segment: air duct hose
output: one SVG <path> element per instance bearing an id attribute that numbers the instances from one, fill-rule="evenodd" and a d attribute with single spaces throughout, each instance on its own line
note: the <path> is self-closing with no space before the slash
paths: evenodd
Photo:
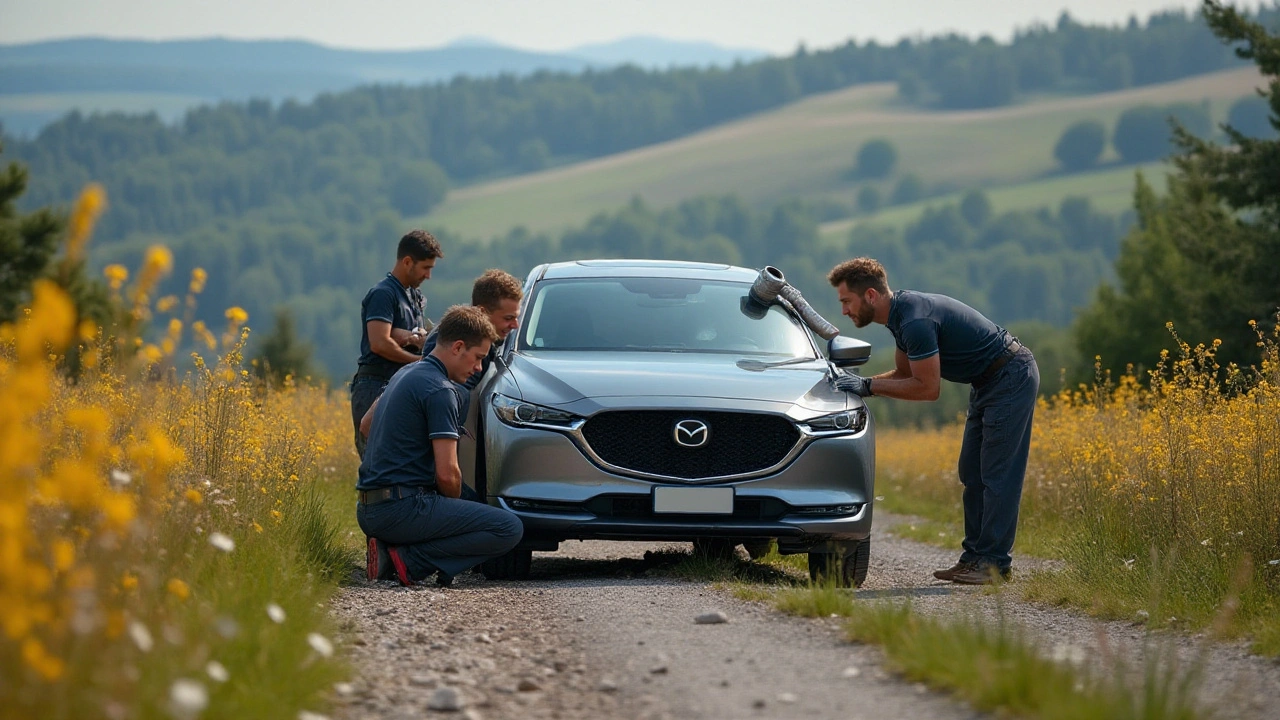
<path id="1" fill-rule="evenodd" d="M 761 270 L 750 290 L 744 308 L 750 315 L 762 317 L 765 310 L 780 297 L 790 305 L 807 325 L 817 334 L 828 341 L 839 334 L 839 330 L 811 307 L 803 297 L 799 290 L 787 283 L 783 274 L 778 268 L 767 266 Z"/>

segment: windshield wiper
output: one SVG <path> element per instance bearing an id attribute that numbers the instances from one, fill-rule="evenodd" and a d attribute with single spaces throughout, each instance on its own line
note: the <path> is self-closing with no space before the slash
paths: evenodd
<path id="1" fill-rule="evenodd" d="M 790 365 L 814 361 L 817 358 L 794 358 L 786 360 L 767 363 L 759 360 L 751 359 L 742 359 L 736 362 L 737 366 L 745 370 L 754 371 L 758 371 Z"/>

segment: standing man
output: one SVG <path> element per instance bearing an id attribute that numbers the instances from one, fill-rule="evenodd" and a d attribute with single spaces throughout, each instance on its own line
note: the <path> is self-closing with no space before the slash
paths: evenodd
<path id="1" fill-rule="evenodd" d="M 522 539 L 523 525 L 510 511 L 460 499 L 462 485 L 456 450 L 470 395 L 461 384 L 478 371 L 498 334 L 480 308 L 456 306 L 446 311 L 437 329 L 437 344 L 426 357 L 393 377 L 375 411 L 365 455 L 359 471 L 357 521 L 368 538 L 367 571 L 371 580 L 394 574 L 404 586 L 437 573 L 437 583 L 446 587 L 459 572 L 510 551 Z"/>
<path id="2" fill-rule="evenodd" d="M 361 351 L 358 370 L 351 384 L 350 393 L 356 448 L 363 459 L 366 439 L 360 432 L 360 420 L 382 392 L 393 375 L 402 367 L 421 358 L 425 333 L 425 299 L 418 289 L 422 282 L 430 278 L 435 262 L 444 255 L 438 242 L 428 231 L 414 230 L 401 237 L 398 248 L 396 265 L 386 277 L 367 292 L 362 302 L 361 324 L 362 328 Z"/>
<path id="3" fill-rule="evenodd" d="M 873 322 L 886 325 L 896 342 L 895 369 L 869 378 L 846 374 L 836 380 L 836 387 L 865 398 L 874 395 L 905 400 L 932 401 L 938 399 L 941 379 L 972 386 L 959 461 L 959 477 L 963 487 L 964 529 L 963 551 L 956 566 L 933 573 L 936 578 L 964 584 L 986 584 L 1011 577 L 1011 557 L 1038 393 L 1039 373 L 1033 354 L 1006 331 L 970 307 L 948 296 L 890 289 L 884 267 L 872 258 L 856 258 L 833 267 L 827 279 L 837 290 L 843 313 L 860 329 Z"/>

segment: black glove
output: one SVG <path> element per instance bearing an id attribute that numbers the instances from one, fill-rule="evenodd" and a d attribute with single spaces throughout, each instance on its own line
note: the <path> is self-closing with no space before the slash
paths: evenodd
<path id="1" fill-rule="evenodd" d="M 866 378 L 858 375 L 846 374 L 836 379 L 834 383 L 836 389 L 854 394 L 864 398 L 872 395 L 870 378 Z"/>

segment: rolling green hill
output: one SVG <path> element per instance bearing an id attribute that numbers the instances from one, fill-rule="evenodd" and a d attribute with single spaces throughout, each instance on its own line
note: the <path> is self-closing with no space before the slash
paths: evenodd
<path id="1" fill-rule="evenodd" d="M 934 189 L 982 188 L 992 192 L 994 201 L 1024 208 L 1029 200 L 1053 205 L 1066 194 L 1092 195 L 1099 207 L 1115 209 L 1127 206 L 1133 168 L 1114 168 L 1078 176 L 1058 176 L 1051 149 L 1064 129 L 1078 120 L 1097 119 L 1111 128 L 1121 111 L 1141 104 L 1211 101 L 1215 119 L 1221 119 L 1229 102 L 1251 93 L 1261 78 L 1252 68 L 1200 76 L 1176 82 L 1084 97 L 1051 97 L 991 110 L 927 112 L 900 105 L 891 84 L 871 84 L 821 95 L 673 141 L 560 168 L 459 189 L 429 215 L 414 222 L 478 238 L 489 238 L 521 224 L 534 231 L 557 231 L 581 223 L 595 213 L 618 207 L 637 195 L 661 208 L 698 195 L 734 193 L 753 203 L 770 203 L 793 197 L 851 200 L 857 183 L 846 179 L 857 147 L 867 139 L 888 137 L 899 148 L 899 172 L 915 173 Z M 1117 160 L 1110 151 L 1102 159 L 1104 163 Z"/>

